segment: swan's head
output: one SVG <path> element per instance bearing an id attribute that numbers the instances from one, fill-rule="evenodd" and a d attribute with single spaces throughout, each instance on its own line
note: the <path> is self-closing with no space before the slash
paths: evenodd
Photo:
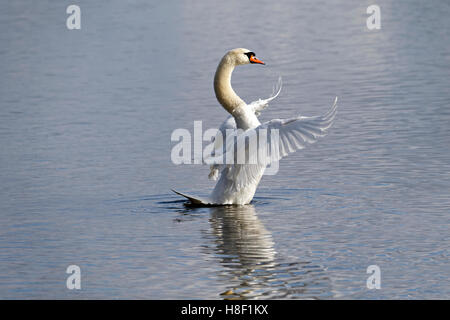
<path id="1" fill-rule="evenodd" d="M 260 60 L 256 57 L 255 53 L 247 49 L 243 48 L 238 48 L 231 50 L 224 56 L 230 60 L 228 61 L 236 66 L 238 65 L 253 64 L 264 64 L 262 65 L 266 64 Z"/>

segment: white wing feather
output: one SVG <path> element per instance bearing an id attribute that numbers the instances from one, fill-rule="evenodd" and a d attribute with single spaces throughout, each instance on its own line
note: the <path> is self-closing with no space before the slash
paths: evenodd
<path id="1" fill-rule="evenodd" d="M 300 116 L 288 119 L 275 119 L 264 123 L 256 128 L 245 131 L 245 134 L 238 135 L 236 139 L 227 143 L 227 149 L 234 153 L 234 159 L 236 164 L 236 156 L 237 144 L 242 143 L 242 139 L 247 139 L 251 140 L 251 136 L 257 136 L 260 129 L 267 129 L 267 152 L 270 152 L 270 156 L 262 157 L 257 157 L 258 161 L 256 164 L 239 164 L 217 165 L 210 166 L 217 170 L 216 174 L 223 170 L 222 174 L 226 174 L 227 178 L 234 181 L 234 188 L 239 189 L 253 183 L 260 178 L 261 170 L 271 163 L 279 160 L 291 153 L 304 148 L 306 145 L 311 144 L 327 134 L 327 130 L 332 126 L 337 110 L 337 96 L 333 105 L 329 111 L 323 116 L 309 117 Z M 272 139 L 270 133 L 272 129 L 277 129 L 279 134 L 279 139 Z M 244 143 L 246 153 L 250 152 L 249 151 L 248 145 Z M 223 154 L 224 160 L 227 154 Z"/>
<path id="2" fill-rule="evenodd" d="M 274 86 L 272 94 L 269 98 L 265 99 L 260 99 L 256 101 L 254 101 L 247 105 L 249 106 L 258 117 L 260 113 L 263 109 L 264 109 L 268 107 L 269 103 L 270 102 L 274 99 L 280 94 L 282 87 L 282 80 L 281 76 L 280 76 L 276 85 Z"/>
<path id="3" fill-rule="evenodd" d="M 324 136 L 327 134 L 327 130 L 332 126 L 337 110 L 337 96 L 331 108 L 324 116 L 308 117 L 300 116 L 288 119 L 275 119 L 264 123 L 255 129 L 253 134 L 257 134 L 258 129 L 267 129 L 269 136 L 272 129 L 278 129 L 279 135 L 279 155 L 275 158 L 271 157 L 268 163 L 279 160 L 291 153 L 304 148 L 308 144 L 315 143 L 319 138 Z M 272 146 L 273 140 L 268 138 L 268 148 Z"/>
<path id="4" fill-rule="evenodd" d="M 214 139 L 214 152 L 216 155 L 225 153 L 223 143 L 226 138 L 226 130 L 236 130 L 237 128 L 236 123 L 234 117 L 230 115 L 221 125 L 219 128 L 219 130 Z M 210 172 L 208 178 L 212 180 L 218 180 L 219 173 L 222 169 L 222 165 L 218 164 L 214 164 L 210 166 Z M 221 139 L 217 138 L 220 133 L 221 135 Z"/>

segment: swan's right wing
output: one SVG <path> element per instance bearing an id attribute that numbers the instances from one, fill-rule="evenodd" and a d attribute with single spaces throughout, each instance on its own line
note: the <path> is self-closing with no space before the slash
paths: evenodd
<path id="1" fill-rule="evenodd" d="M 255 129 L 255 135 L 258 129 L 267 129 L 267 134 L 270 135 L 272 130 L 278 130 L 278 139 L 268 138 L 268 150 L 275 150 L 278 155 L 273 155 L 263 164 L 268 164 L 274 161 L 278 161 L 289 154 L 304 148 L 308 144 L 315 143 L 319 138 L 324 136 L 327 134 L 327 130 L 332 126 L 337 110 L 337 96 L 331 108 L 324 116 L 307 117 L 301 116 L 288 119 L 275 119 L 264 123 Z"/>
<path id="2" fill-rule="evenodd" d="M 332 126 L 337 110 L 337 96 L 333 105 L 329 111 L 323 116 L 309 117 L 300 116 L 287 119 L 275 119 L 264 123 L 256 128 L 248 130 L 239 134 L 236 130 L 236 138 L 226 142 L 226 152 L 223 156 L 225 160 L 228 152 L 232 153 L 235 164 L 222 165 L 221 169 L 226 169 L 227 178 L 235 182 L 234 186 L 238 189 L 257 182 L 260 177 L 261 169 L 272 163 L 281 159 L 289 154 L 306 147 L 306 145 L 311 144 L 327 134 L 327 130 Z M 245 160 L 253 159 L 253 162 L 249 161 L 245 163 L 239 162 L 238 158 L 239 150 L 239 146 L 244 146 L 245 154 Z M 250 148 L 248 141 L 257 141 L 257 148 Z M 277 134 L 272 134 L 274 129 Z M 260 134 L 263 130 L 266 134 Z M 264 148 L 260 147 L 264 144 Z"/>
<path id="3" fill-rule="evenodd" d="M 251 102 L 251 103 L 247 105 L 252 109 L 254 113 L 258 116 L 262 110 L 268 107 L 269 103 L 270 102 L 274 99 L 280 94 L 282 87 L 282 80 L 281 76 L 280 76 L 276 85 L 274 86 L 272 94 L 269 98 L 265 99 L 260 99 L 256 101 Z"/>

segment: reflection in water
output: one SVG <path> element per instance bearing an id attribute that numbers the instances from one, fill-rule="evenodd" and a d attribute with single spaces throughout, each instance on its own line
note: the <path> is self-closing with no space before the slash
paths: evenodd
<path id="1" fill-rule="evenodd" d="M 228 206 L 211 208 L 211 223 L 214 246 L 213 252 L 219 259 L 224 268 L 219 273 L 219 279 L 225 283 L 225 288 L 221 293 L 221 297 L 227 299 L 252 299 L 260 297 L 267 299 L 272 298 L 329 298 L 332 291 L 330 287 L 331 282 L 323 267 L 304 261 L 286 262 L 276 252 L 274 248 L 274 242 L 271 234 L 264 226 L 257 216 L 253 204 L 245 206 Z"/>

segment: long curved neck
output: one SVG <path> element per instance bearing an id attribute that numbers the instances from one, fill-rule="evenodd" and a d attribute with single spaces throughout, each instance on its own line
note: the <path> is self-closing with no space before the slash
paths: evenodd
<path id="1" fill-rule="evenodd" d="M 214 79 L 214 88 L 217 100 L 231 115 L 236 108 L 245 103 L 234 91 L 231 86 L 231 76 L 234 69 L 234 64 L 230 62 L 227 56 L 224 56 L 221 61 L 217 68 Z"/>

